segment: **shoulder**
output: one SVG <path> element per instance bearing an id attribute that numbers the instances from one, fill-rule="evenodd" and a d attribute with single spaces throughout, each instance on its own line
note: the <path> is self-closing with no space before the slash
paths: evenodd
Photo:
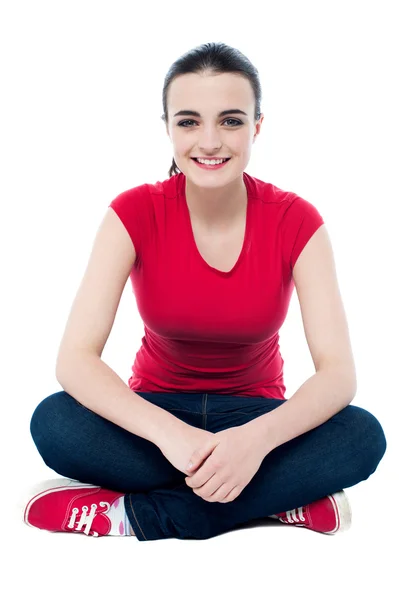
<path id="1" fill-rule="evenodd" d="M 180 192 L 183 184 L 183 179 L 181 174 L 178 174 L 164 180 L 158 180 L 152 183 L 149 182 L 143 183 L 125 190 L 121 192 L 114 198 L 113 203 L 134 202 L 138 202 L 141 200 L 145 200 L 155 196 L 174 197 Z"/>
<path id="2" fill-rule="evenodd" d="M 244 179 L 248 192 L 248 196 L 252 197 L 260 201 L 261 204 L 275 205 L 287 209 L 294 203 L 299 196 L 293 192 L 282 188 L 270 182 L 259 179 L 244 172 Z"/>

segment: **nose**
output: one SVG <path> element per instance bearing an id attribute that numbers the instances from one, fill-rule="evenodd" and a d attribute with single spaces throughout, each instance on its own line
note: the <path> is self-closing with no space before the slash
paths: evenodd
<path id="1" fill-rule="evenodd" d="M 221 138 L 220 133 L 213 126 L 209 126 L 204 128 L 202 132 L 199 135 L 199 141 L 198 146 L 204 155 L 209 154 L 216 154 L 222 146 Z"/>

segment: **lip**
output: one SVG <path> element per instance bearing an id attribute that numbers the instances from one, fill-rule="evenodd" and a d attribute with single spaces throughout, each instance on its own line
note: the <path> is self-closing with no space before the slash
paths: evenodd
<path id="1" fill-rule="evenodd" d="M 193 161 L 199 168 L 207 170 L 214 170 L 221 169 L 230 162 L 231 159 L 219 164 L 213 165 L 208 165 L 202 164 L 193 159 L 195 158 L 194 157 L 190 157 Z"/>

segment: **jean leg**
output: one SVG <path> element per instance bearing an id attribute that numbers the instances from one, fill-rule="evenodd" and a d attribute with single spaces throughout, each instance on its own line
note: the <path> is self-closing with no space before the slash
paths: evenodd
<path id="1" fill-rule="evenodd" d="M 121 492 L 146 492 L 175 486 L 184 481 L 185 475 L 170 463 L 155 444 L 122 428 L 87 408 L 81 404 L 65 391 L 60 391 L 49 396 L 40 402 L 33 413 L 30 424 L 30 432 L 38 451 L 46 465 L 62 476 Z M 141 394 L 180 419 L 195 427 L 201 427 L 201 414 L 195 411 L 200 395 L 191 396 L 193 401 L 187 406 L 193 410 L 178 410 L 182 404 L 186 406 L 187 402 L 174 401 L 175 395 L 151 394 Z"/>
<path id="2" fill-rule="evenodd" d="M 177 484 L 173 489 L 160 489 L 144 494 L 130 493 L 125 496 L 125 507 L 138 539 L 144 541 L 173 537 L 180 539 L 205 539 L 224 533 L 250 521 L 303 506 L 341 489 L 353 486 L 369 477 L 376 469 L 386 450 L 386 438 L 381 425 L 374 415 L 360 407 L 349 405 L 323 424 L 277 447 L 265 457 L 257 473 L 236 499 L 230 503 L 209 502 L 198 496 L 184 483 Z M 219 397 L 210 395 L 209 409 L 206 413 L 207 430 L 215 432 L 231 427 L 241 425 L 275 408 L 285 401 L 242 397 Z M 259 412 L 260 400 L 265 404 L 263 410 Z M 237 409 L 237 401 L 241 402 L 242 410 Z"/>

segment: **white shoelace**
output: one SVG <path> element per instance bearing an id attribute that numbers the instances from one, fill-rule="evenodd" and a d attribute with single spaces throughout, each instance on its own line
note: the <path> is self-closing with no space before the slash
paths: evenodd
<path id="1" fill-rule="evenodd" d="M 82 531 L 83 527 L 86 526 L 83 532 L 87 535 L 92 535 L 97 538 L 100 535 L 96 532 L 90 530 L 94 519 L 97 513 L 98 504 L 93 503 L 91 507 L 90 513 L 88 515 L 88 506 L 82 506 L 82 514 L 78 523 L 75 523 L 79 512 L 79 508 L 73 508 L 71 516 L 67 527 L 75 531 Z M 101 513 L 108 512 L 111 505 L 107 502 L 100 502 L 99 505 L 102 507 L 106 507 L 105 511 L 101 510 Z"/>
<path id="2" fill-rule="evenodd" d="M 299 523 L 299 521 L 305 522 L 306 520 L 303 514 L 303 507 L 299 507 L 299 508 L 288 511 L 286 511 L 286 515 L 289 523 Z"/>

